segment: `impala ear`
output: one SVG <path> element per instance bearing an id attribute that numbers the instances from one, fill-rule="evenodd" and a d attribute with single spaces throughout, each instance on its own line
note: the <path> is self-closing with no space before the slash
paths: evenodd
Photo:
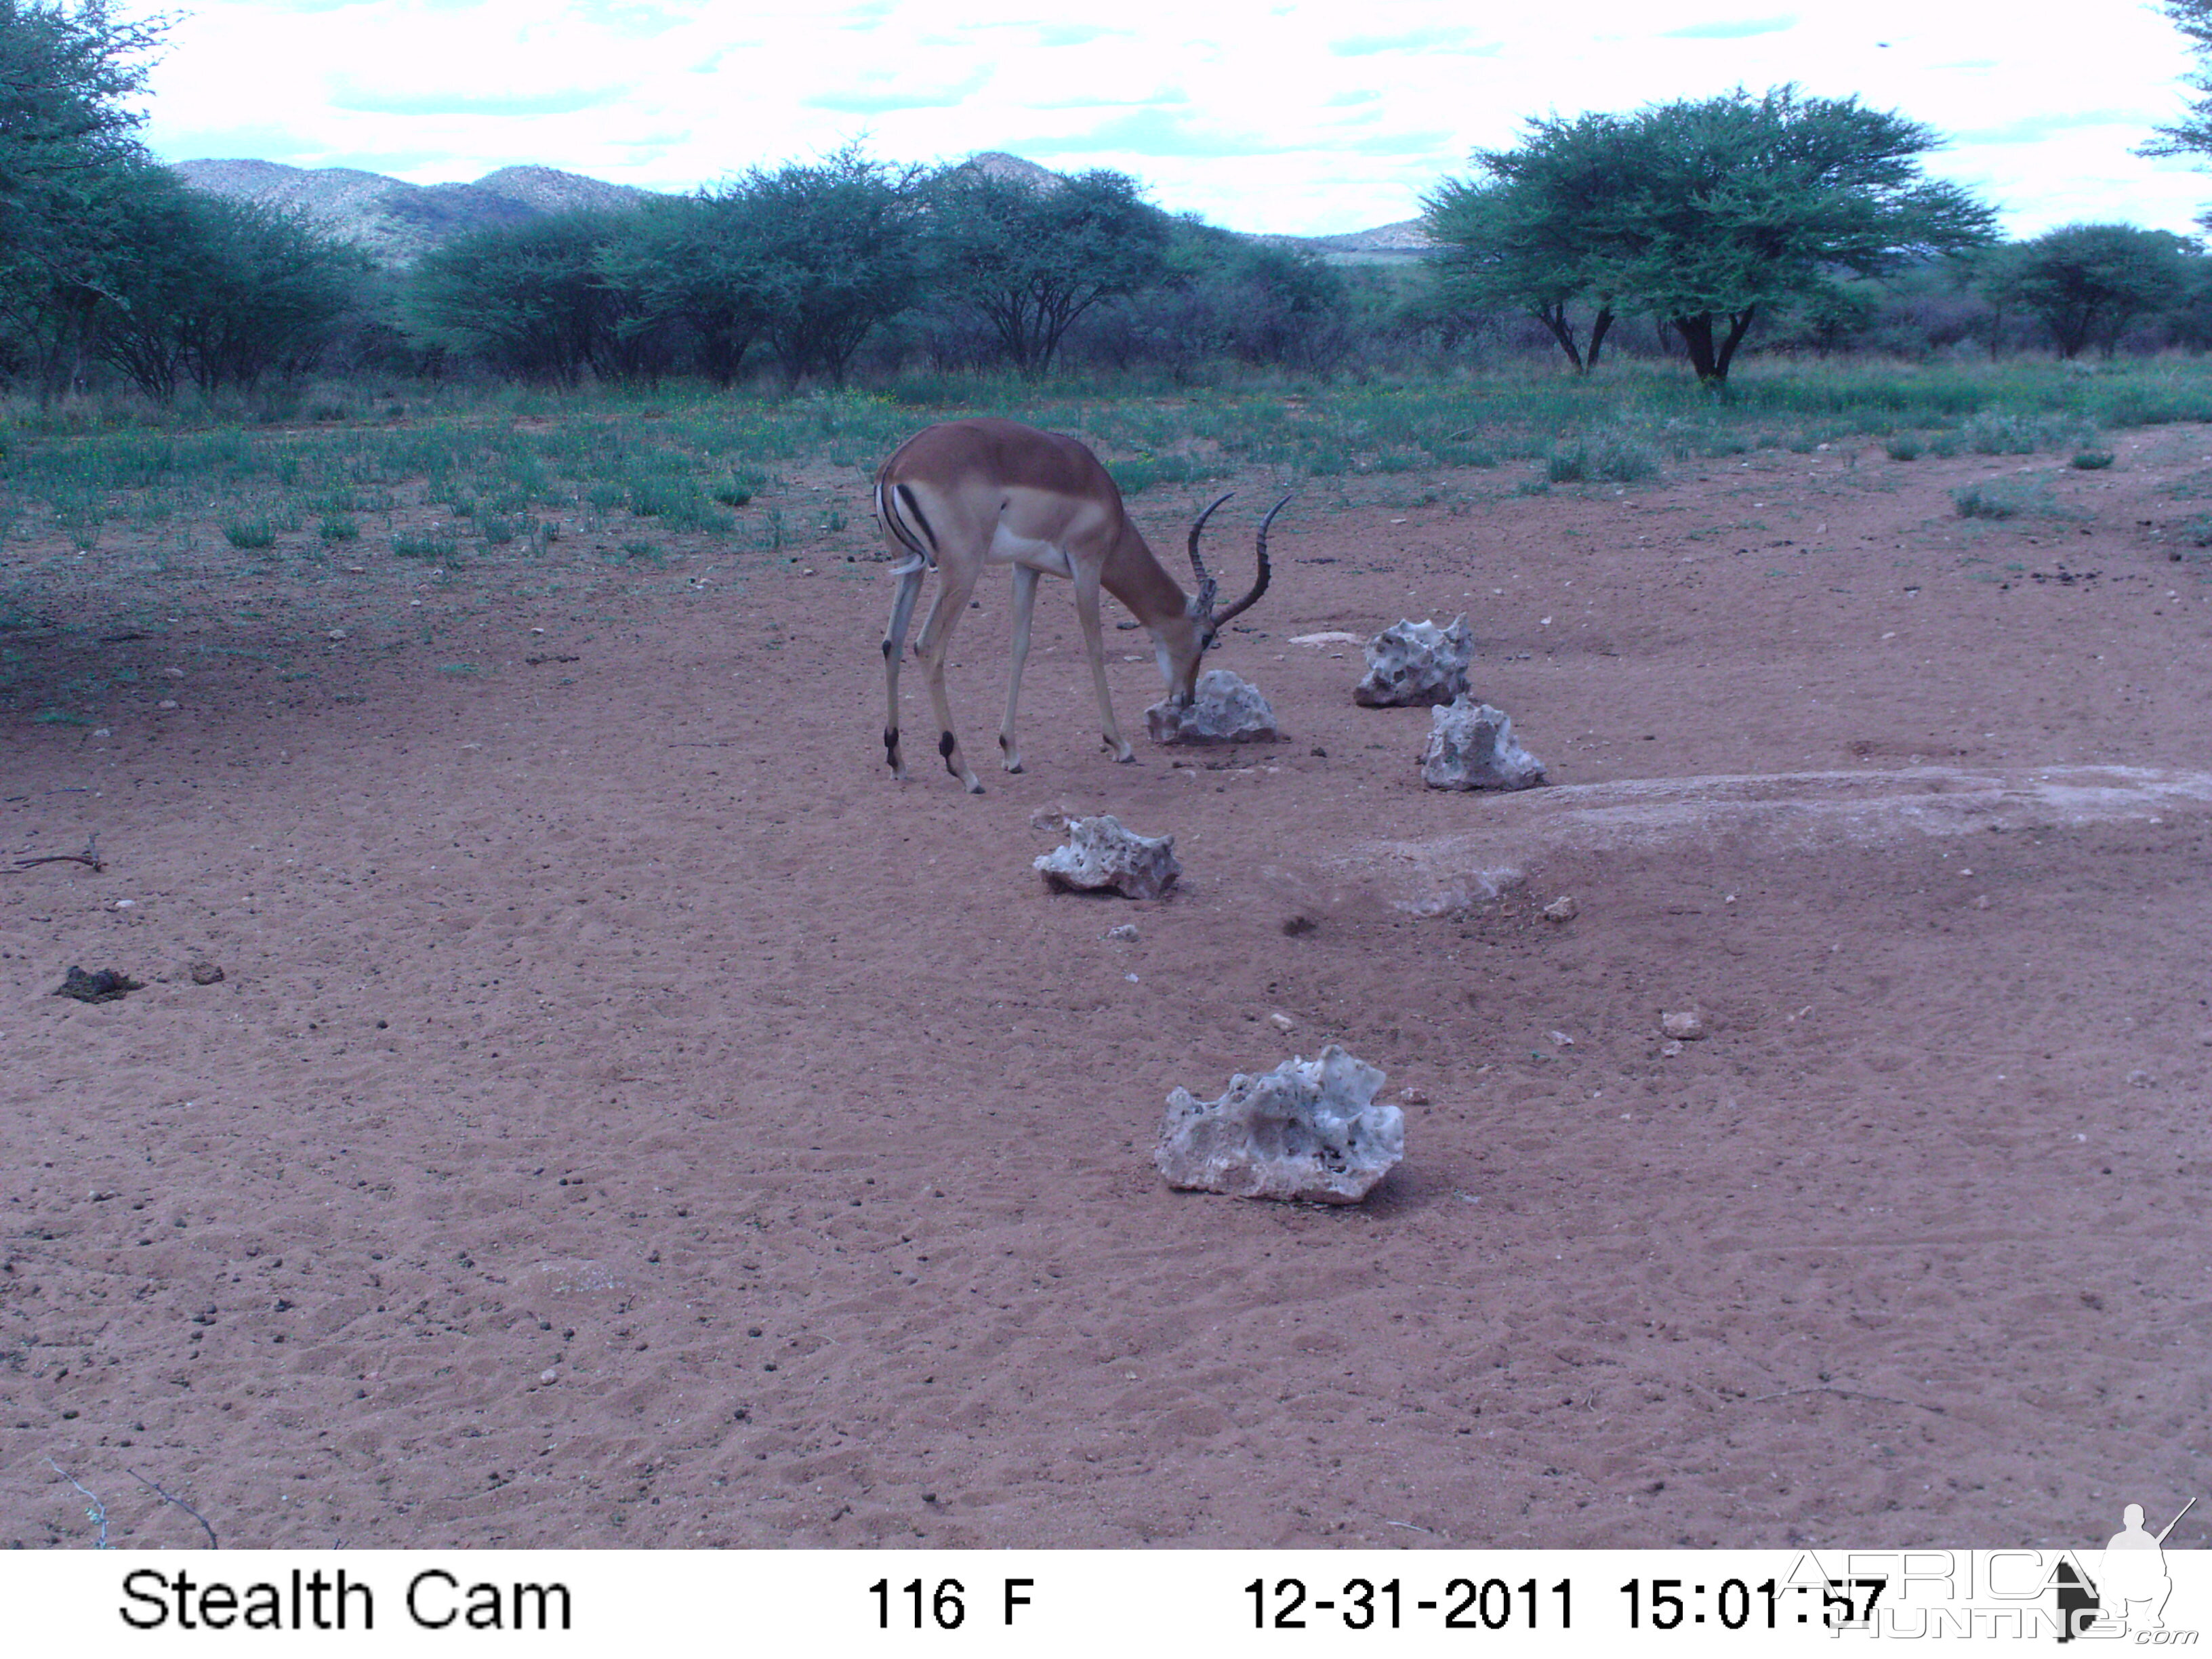
<path id="1" fill-rule="evenodd" d="M 1197 592 L 1191 598 L 1187 607 L 1187 614 L 1194 617 L 1203 618 L 1210 617 L 1217 599 L 1218 586 L 1214 579 L 1208 575 L 1201 580 Z"/>

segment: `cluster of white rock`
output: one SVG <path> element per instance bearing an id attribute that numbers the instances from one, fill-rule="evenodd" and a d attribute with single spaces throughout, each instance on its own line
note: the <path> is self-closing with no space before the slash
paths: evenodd
<path id="1" fill-rule="evenodd" d="M 1468 678 L 1474 642 L 1462 614 L 1447 626 L 1403 620 L 1373 636 L 1365 646 L 1367 672 L 1354 691 L 1354 701 L 1365 707 L 1432 706 L 1431 730 L 1419 760 L 1424 781 L 1431 787 L 1452 790 L 1523 789 L 1544 782 L 1547 769 L 1514 738 L 1509 715 L 1473 696 Z"/>
<path id="2" fill-rule="evenodd" d="M 1404 1156 L 1404 1121 L 1400 1108 L 1373 1100 L 1386 1075 L 1382 1070 L 1331 1043 L 1312 1061 L 1296 1057 L 1261 1075 L 1236 1074 L 1221 1098 L 1206 1103 L 1179 1087 L 1170 1096 L 1154 1151 L 1154 1163 L 1173 1187 L 1246 1197 L 1346 1204 L 1361 1200 Z"/>
<path id="3" fill-rule="evenodd" d="M 1373 636 L 1365 645 L 1367 672 L 1354 690 L 1354 701 L 1363 707 L 1403 707 L 1447 704 L 1469 694 L 1469 671 L 1475 643 L 1462 614 L 1442 629 L 1431 620 L 1417 623 L 1404 619 Z"/>
<path id="4" fill-rule="evenodd" d="M 1146 712 L 1148 732 L 1152 742 L 1165 745 L 1271 741 L 1280 737 L 1271 706 L 1256 687 L 1227 670 L 1210 670 L 1198 679 L 1192 703 L 1179 706 L 1165 700 L 1150 706 Z"/>
<path id="5" fill-rule="evenodd" d="M 1450 790 L 1523 789 L 1545 781 L 1546 767 L 1520 744 L 1512 733 L 1510 718 L 1501 710 L 1463 695 L 1450 705 L 1432 709 L 1431 729 L 1419 760 L 1424 781 L 1429 787 Z"/>
<path id="6" fill-rule="evenodd" d="M 1066 844 L 1033 860 L 1049 890 L 1090 893 L 1115 893 L 1135 900 L 1163 897 L 1180 878 L 1182 870 L 1173 852 L 1173 836 L 1147 837 L 1126 830 L 1112 814 L 1067 820 Z"/>

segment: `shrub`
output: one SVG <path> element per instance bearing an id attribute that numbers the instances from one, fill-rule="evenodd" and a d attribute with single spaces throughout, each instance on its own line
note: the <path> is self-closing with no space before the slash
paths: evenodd
<path id="1" fill-rule="evenodd" d="M 224 537 L 233 547 L 242 550 L 262 550 L 273 546 L 276 540 L 276 528 L 266 517 L 234 520 L 226 524 L 223 528 Z"/>
<path id="2" fill-rule="evenodd" d="M 1999 479 L 1962 486 L 1950 491 L 1959 517 L 2002 520 L 2021 516 L 2071 518 L 2081 514 L 2057 503 L 2045 483 L 2020 480 Z"/>

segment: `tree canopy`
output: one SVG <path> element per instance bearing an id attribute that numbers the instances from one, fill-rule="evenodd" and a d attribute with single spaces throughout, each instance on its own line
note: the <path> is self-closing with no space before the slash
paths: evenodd
<path id="1" fill-rule="evenodd" d="M 2185 76 L 2183 82 L 2197 94 L 2189 104 L 2185 113 L 2172 124 L 2154 128 L 2154 136 L 2136 152 L 2147 156 L 2212 155 L 2212 0 L 2166 0 L 2161 8 L 2171 22 L 2190 40 L 2190 50 L 2198 61 L 2195 72 Z"/>
<path id="2" fill-rule="evenodd" d="M 1492 302 L 1510 297 L 1546 320 L 1571 359 L 1577 356 L 1565 307 L 1577 301 L 1596 311 L 1595 336 L 1613 311 L 1632 307 L 1659 315 L 1679 336 L 1701 381 L 1723 382 L 1735 351 L 1762 308 L 1822 295 L 1844 275 L 1878 276 L 1909 258 L 1979 245 L 1990 238 L 1993 215 L 1956 186 L 1925 179 L 1917 158 L 1937 143 L 1929 128 L 1849 99 L 1805 98 L 1786 85 L 1755 97 L 1746 92 L 1650 106 L 1631 114 L 1536 118 L 1518 149 L 1477 153 L 1478 180 L 1447 181 L 1428 204 L 1431 232 L 1445 244 L 1447 276 Z"/>
<path id="3" fill-rule="evenodd" d="M 2045 325 L 2063 359 L 2072 359 L 2092 343 L 2112 356 L 2120 336 L 2136 321 L 2177 305 L 2191 284 L 2193 244 L 2172 234 L 2120 224 L 2076 224 L 2060 228 L 2012 249 L 1996 263 L 1987 284 L 1993 303 L 2017 303 Z"/>
<path id="4" fill-rule="evenodd" d="M 43 394 L 50 395 L 78 372 L 92 350 L 91 321 L 113 283 L 116 259 L 129 248 L 123 223 L 150 161 L 133 135 L 143 118 L 124 101 L 143 89 L 149 54 L 167 28 L 164 19 L 125 23 L 112 17 L 101 0 L 75 5 L 0 0 L 0 316 L 14 353 L 30 359 Z"/>
<path id="5" fill-rule="evenodd" d="M 1167 218 L 1145 203 L 1134 179 L 1102 169 L 1044 184 L 995 175 L 971 162 L 945 169 L 929 180 L 923 192 L 928 210 L 927 245 L 933 276 L 945 296 L 972 307 L 988 319 L 1006 356 L 1024 376 L 1042 375 L 1072 324 L 1103 301 L 1134 293 L 1159 279 L 1165 269 L 1170 233 Z"/>

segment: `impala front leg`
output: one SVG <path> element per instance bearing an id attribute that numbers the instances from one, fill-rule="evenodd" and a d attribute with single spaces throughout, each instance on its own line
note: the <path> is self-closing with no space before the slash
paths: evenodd
<path id="1" fill-rule="evenodd" d="M 1133 750 L 1120 732 L 1112 706 L 1107 677 L 1099 605 L 1100 586 L 1098 575 L 1079 568 L 1073 574 L 1076 606 L 1093 675 L 1102 716 L 1103 744 L 1120 763 L 1132 763 L 1136 757 Z"/>
<path id="2" fill-rule="evenodd" d="M 1016 564 L 1012 570 L 1012 631 L 1011 674 L 1005 715 L 999 738 L 1006 772 L 1019 775 L 1024 769 L 1015 731 L 1018 696 L 1030 642 L 1032 611 L 1040 572 L 1030 567 Z"/>

